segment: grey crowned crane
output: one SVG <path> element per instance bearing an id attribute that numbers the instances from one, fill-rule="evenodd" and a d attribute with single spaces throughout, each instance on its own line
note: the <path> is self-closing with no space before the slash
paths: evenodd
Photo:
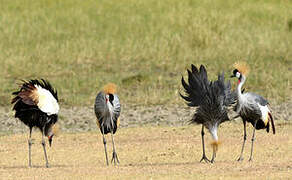
<path id="1" fill-rule="evenodd" d="M 44 152 L 46 163 L 46 167 L 49 167 L 48 159 L 47 156 L 44 135 L 48 137 L 49 144 L 51 147 L 52 139 L 55 133 L 55 124 L 58 120 L 58 116 L 59 108 L 57 92 L 53 88 L 49 82 L 43 79 L 41 80 L 36 80 L 24 81 L 20 88 L 20 90 L 12 93 L 15 97 L 13 98 L 11 103 L 14 104 L 13 109 L 15 112 L 15 117 L 22 121 L 25 125 L 29 127 L 29 138 L 28 142 L 29 150 L 29 167 L 31 167 L 31 149 L 32 141 L 31 136 L 33 127 L 38 127 L 42 134 L 42 144 Z"/>
<path id="2" fill-rule="evenodd" d="M 275 134 L 275 128 L 273 118 L 270 110 L 268 106 L 268 101 L 261 96 L 254 93 L 248 92 L 242 93 L 241 89 L 246 80 L 248 72 L 248 67 L 246 63 L 242 62 L 238 62 L 234 64 L 233 74 L 230 76 L 238 78 L 238 85 L 236 90 L 237 94 L 237 99 L 236 111 L 243 120 L 244 130 L 243 142 L 240 156 L 237 161 L 243 161 L 243 154 L 246 138 L 246 121 L 252 124 L 254 128 L 253 130 L 251 150 L 249 161 L 252 161 L 253 149 L 255 138 L 255 130 L 264 129 L 269 133 L 270 123 L 271 122 L 273 134 Z"/>
<path id="3" fill-rule="evenodd" d="M 119 125 L 119 118 L 121 110 L 121 106 L 119 100 L 119 99 L 116 93 L 116 85 L 111 83 L 108 83 L 103 89 L 103 90 L 98 93 L 96 98 L 94 107 L 95 113 L 97 120 L 96 122 L 102 134 L 106 160 L 107 165 L 109 164 L 108 161 L 108 157 L 107 152 L 105 135 L 109 133 L 111 134 L 113 149 L 112 160 L 110 161 L 115 163 L 113 164 L 119 163 L 119 160 L 115 149 L 114 136 L 113 136 L 116 132 L 117 128 Z"/>
<path id="4" fill-rule="evenodd" d="M 187 69 L 188 75 L 188 85 L 185 81 L 183 76 L 181 82 L 185 90 L 185 95 L 180 94 L 183 99 L 187 101 L 187 105 L 191 107 L 197 107 L 194 115 L 190 122 L 197 124 L 202 124 L 201 134 L 202 140 L 203 153 L 201 161 L 209 162 L 213 163 L 215 159 L 218 148 L 219 142 L 217 134 L 217 130 L 219 125 L 225 121 L 230 120 L 228 116 L 228 107 L 235 103 L 235 93 L 231 91 L 231 86 L 230 82 L 224 82 L 224 73 L 218 75 L 218 80 L 214 81 L 209 81 L 205 67 L 201 64 L 199 71 L 195 65 L 191 65 L 191 71 Z M 207 158 L 205 153 L 204 136 L 204 128 L 208 129 L 214 141 L 210 144 L 213 146 L 213 155 L 211 161 Z"/>

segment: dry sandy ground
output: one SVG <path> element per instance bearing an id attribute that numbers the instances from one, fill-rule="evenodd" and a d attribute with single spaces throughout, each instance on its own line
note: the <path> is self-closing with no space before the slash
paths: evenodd
<path id="1" fill-rule="evenodd" d="M 97 131 L 74 133 L 62 132 L 54 139 L 53 146 L 47 149 L 51 168 L 44 168 L 45 165 L 42 148 L 40 142 L 40 133 L 33 133 L 34 143 L 32 149 L 32 158 L 33 168 L 28 168 L 28 155 L 27 134 L 20 133 L 12 135 L 6 135 L 0 136 L 0 179 L 236 179 L 292 179 L 292 175 L 291 171 L 292 167 L 292 122 L 282 120 L 276 122 L 276 136 L 271 133 L 267 134 L 264 130 L 257 131 L 256 138 L 254 156 L 254 162 L 247 162 L 250 151 L 250 139 L 252 130 L 251 125 L 248 125 L 248 138 L 244 155 L 246 159 L 242 162 L 235 161 L 239 154 L 242 141 L 242 123 L 238 122 L 228 122 L 223 124 L 219 130 L 219 137 L 222 142 L 218 152 L 215 164 L 199 163 L 202 154 L 200 131 L 200 126 L 193 126 L 195 125 L 174 127 L 168 126 L 151 126 L 120 128 L 115 137 L 117 150 L 120 161 L 118 166 L 111 165 L 107 167 L 105 163 L 104 151 L 100 133 Z M 207 156 L 211 157 L 210 136 L 207 132 L 206 142 Z M 110 137 L 108 137 L 108 148 L 111 156 L 111 148 Z"/>
<path id="2" fill-rule="evenodd" d="M 172 106 L 149 106 L 145 107 L 124 105 L 121 117 L 121 125 L 115 137 L 118 155 L 121 162 L 119 166 L 106 166 L 103 147 L 100 134 L 96 127 L 93 109 L 89 107 L 61 108 L 59 124 L 61 128 L 59 136 L 54 138 L 53 147 L 47 149 L 51 168 L 44 168 L 45 164 L 42 149 L 40 142 L 41 138 L 39 132 L 35 130 L 33 134 L 34 142 L 32 149 L 32 158 L 33 168 L 28 168 L 28 149 L 27 144 L 28 128 L 14 118 L 10 107 L 0 107 L 0 179 L 132 179 L 260 179 L 292 179 L 291 171 L 292 165 L 292 105 L 291 100 L 279 105 L 272 106 L 274 116 L 276 124 L 276 135 L 268 134 L 263 130 L 256 132 L 255 154 L 253 163 L 247 161 L 250 151 L 250 141 L 252 130 L 251 125 L 248 126 L 248 139 L 245 151 L 245 160 L 240 163 L 236 161 L 240 151 L 242 140 L 242 123 L 240 119 L 222 124 L 219 130 L 219 136 L 222 141 L 215 164 L 199 163 L 202 153 L 200 132 L 201 126 L 188 125 L 187 121 L 191 118 L 193 109 L 183 106 L 176 105 Z M 210 136 L 207 132 L 207 154 L 211 158 Z M 111 154 L 111 146 L 110 137 L 108 137 L 108 148 Z"/>

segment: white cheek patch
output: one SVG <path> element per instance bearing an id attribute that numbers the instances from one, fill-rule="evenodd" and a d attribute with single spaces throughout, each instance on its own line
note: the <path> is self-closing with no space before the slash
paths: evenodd
<path id="1" fill-rule="evenodd" d="M 239 78 L 240 78 L 240 75 L 242 75 L 238 72 L 236 72 L 236 77 Z"/>

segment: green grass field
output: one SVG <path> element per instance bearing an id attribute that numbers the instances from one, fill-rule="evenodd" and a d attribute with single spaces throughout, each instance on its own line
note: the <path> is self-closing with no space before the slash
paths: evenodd
<path id="1" fill-rule="evenodd" d="M 247 61 L 251 68 L 251 72 L 246 85 L 248 91 L 254 91 L 278 102 L 286 101 L 287 96 L 291 97 L 292 55 L 292 17 L 291 10 L 292 2 L 284 0 L 252 0 L 244 1 L 226 0 L 216 1 L 208 0 L 204 1 L 194 0 L 183 1 L 177 0 L 164 1 L 160 0 L 115 0 L 111 1 L 103 0 L 96 1 L 56 0 L 49 1 L 43 0 L 38 1 L 26 0 L 20 1 L 0 0 L 0 105 L 8 105 L 11 98 L 11 92 L 19 88 L 16 84 L 20 79 L 41 78 L 48 79 L 58 90 L 62 105 L 92 105 L 97 91 L 108 82 L 115 82 L 119 87 L 119 94 L 123 103 L 140 104 L 156 104 L 183 103 L 178 95 L 181 75 L 185 75 L 186 70 L 192 62 L 197 65 L 206 64 L 210 79 L 215 79 L 218 72 L 224 70 L 227 77 L 231 74 L 233 62 L 240 60 Z"/>

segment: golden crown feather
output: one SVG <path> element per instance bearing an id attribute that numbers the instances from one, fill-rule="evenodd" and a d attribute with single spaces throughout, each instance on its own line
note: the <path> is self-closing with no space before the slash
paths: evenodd
<path id="1" fill-rule="evenodd" d="M 248 75 L 249 71 L 249 68 L 246 62 L 237 62 L 235 63 L 234 63 L 233 67 L 238 70 L 241 74 L 246 75 L 244 76 Z"/>
<path id="2" fill-rule="evenodd" d="M 108 84 L 104 86 L 103 91 L 107 94 L 115 94 L 117 89 L 117 86 L 116 85 L 112 83 L 108 83 Z"/>

